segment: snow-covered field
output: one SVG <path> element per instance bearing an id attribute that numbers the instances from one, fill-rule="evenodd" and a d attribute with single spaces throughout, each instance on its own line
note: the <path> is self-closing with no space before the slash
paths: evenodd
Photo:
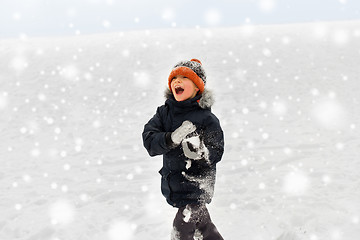
<path id="1" fill-rule="evenodd" d="M 20 39 L 0 39 L 0 239 L 49 240 L 169 240 L 172 221 L 176 211 L 166 203 L 160 192 L 160 177 L 161 157 L 150 158 L 142 145 L 141 133 L 144 125 L 164 101 L 163 94 L 170 69 L 179 60 L 199 58 L 208 74 L 208 87 L 214 91 L 217 101 L 212 110 L 220 119 L 225 135 L 226 148 L 223 160 L 219 163 L 215 196 L 209 208 L 213 220 L 226 240 L 244 239 L 248 240 L 295 239 L 322 240 L 360 240 L 360 140 L 359 136 L 360 124 L 360 21 L 347 22 L 207 29 L 171 29 L 56 38 Z"/>

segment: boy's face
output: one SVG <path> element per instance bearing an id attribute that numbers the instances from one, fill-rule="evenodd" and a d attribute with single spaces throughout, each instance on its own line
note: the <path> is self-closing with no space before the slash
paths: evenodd
<path id="1" fill-rule="evenodd" d="M 195 97 L 197 93 L 199 90 L 195 84 L 189 79 L 187 77 L 180 75 L 176 75 L 172 80 L 171 85 L 171 89 L 174 96 L 177 101 L 182 101 Z"/>

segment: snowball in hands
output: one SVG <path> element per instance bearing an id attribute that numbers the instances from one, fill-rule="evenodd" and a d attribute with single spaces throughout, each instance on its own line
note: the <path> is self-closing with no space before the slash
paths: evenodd
<path id="1" fill-rule="evenodd" d="M 203 159 L 207 160 L 208 156 L 208 150 L 204 145 L 204 143 L 200 140 L 199 136 L 195 136 L 190 138 L 185 139 L 182 143 L 183 151 L 185 156 L 190 159 L 197 160 Z"/>
<path id="2" fill-rule="evenodd" d="M 186 120 L 186 121 L 183 122 L 181 126 L 174 131 L 171 135 L 171 140 L 172 140 L 174 144 L 179 145 L 187 135 L 195 131 L 196 130 L 196 126 L 191 122 Z"/>

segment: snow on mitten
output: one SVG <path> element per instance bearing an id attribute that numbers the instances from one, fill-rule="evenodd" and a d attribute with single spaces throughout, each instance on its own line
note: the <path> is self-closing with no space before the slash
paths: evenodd
<path id="1" fill-rule="evenodd" d="M 208 150 L 204 145 L 202 141 L 200 140 L 199 136 L 196 136 L 185 139 L 182 143 L 183 151 L 186 157 L 190 159 L 197 160 L 203 159 L 207 160 L 208 156 Z"/>
<path id="2" fill-rule="evenodd" d="M 195 131 L 196 130 L 196 126 L 191 122 L 187 120 L 183 122 L 182 125 L 173 132 L 171 134 L 171 139 L 175 145 L 179 145 L 187 135 Z"/>

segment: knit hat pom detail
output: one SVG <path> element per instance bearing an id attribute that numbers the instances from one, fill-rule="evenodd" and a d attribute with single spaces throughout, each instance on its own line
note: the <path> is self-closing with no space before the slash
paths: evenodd
<path id="1" fill-rule="evenodd" d="M 189 60 L 192 61 L 200 63 L 202 65 L 201 61 L 197 59 L 194 58 L 194 59 Z"/>

